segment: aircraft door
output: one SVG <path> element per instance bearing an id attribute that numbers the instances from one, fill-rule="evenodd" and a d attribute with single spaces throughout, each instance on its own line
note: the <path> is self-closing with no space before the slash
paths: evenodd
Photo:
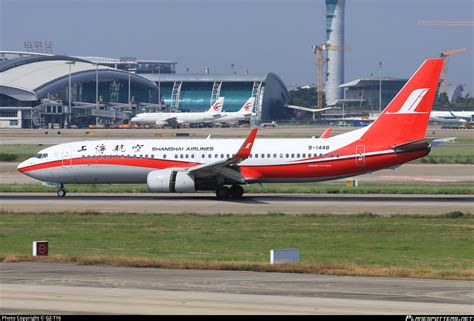
<path id="1" fill-rule="evenodd" d="M 71 159 L 72 157 L 72 148 L 70 147 L 65 147 L 62 152 L 62 167 L 70 167 L 72 163 Z"/>
<path id="2" fill-rule="evenodd" d="M 365 166 L 365 145 L 357 145 L 356 148 L 356 165 L 359 166 Z"/>

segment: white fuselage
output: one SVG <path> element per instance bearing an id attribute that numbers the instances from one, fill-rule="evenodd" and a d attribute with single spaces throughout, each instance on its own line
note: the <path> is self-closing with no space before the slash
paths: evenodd
<path id="1" fill-rule="evenodd" d="M 190 112 L 188 113 L 145 113 L 139 114 L 131 119 L 133 123 L 142 124 L 153 124 L 163 125 L 175 122 L 179 124 L 190 123 L 201 123 L 213 120 L 212 119 L 220 117 L 220 113 L 200 112 Z"/>
<path id="2" fill-rule="evenodd" d="M 249 112 L 243 112 L 237 111 L 239 112 L 223 112 L 221 117 L 214 119 L 213 122 L 221 123 L 232 122 L 238 122 L 238 121 L 250 119 L 253 114 Z"/>
<path id="3" fill-rule="evenodd" d="M 446 111 L 431 111 L 430 116 L 430 121 L 444 122 L 467 123 L 472 123 L 474 120 L 474 112 L 470 111 L 458 111 L 454 112 Z"/>

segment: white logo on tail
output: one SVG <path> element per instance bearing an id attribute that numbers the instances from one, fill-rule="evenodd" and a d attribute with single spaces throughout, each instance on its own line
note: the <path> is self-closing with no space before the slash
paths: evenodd
<path id="1" fill-rule="evenodd" d="M 422 89 L 417 89 L 412 92 L 407 99 L 403 105 L 397 112 L 393 113 L 388 112 L 386 113 L 393 114 L 425 114 L 429 112 L 417 112 L 415 111 L 418 106 L 426 94 L 429 90 L 429 88 L 420 88 Z"/>

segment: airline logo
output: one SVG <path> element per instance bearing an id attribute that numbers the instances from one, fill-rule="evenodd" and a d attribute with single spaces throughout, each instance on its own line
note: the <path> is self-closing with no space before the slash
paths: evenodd
<path id="1" fill-rule="evenodd" d="M 252 102 L 248 102 L 243 106 L 245 107 L 243 107 L 245 111 L 249 111 L 252 104 Z"/>
<path id="2" fill-rule="evenodd" d="M 213 104 L 211 108 L 216 112 L 221 112 L 222 108 L 222 102 L 220 99 L 218 100 Z"/>
<path id="3" fill-rule="evenodd" d="M 396 112 L 395 113 L 391 113 L 387 112 L 390 114 L 425 114 L 429 112 L 416 112 L 416 109 L 426 94 L 429 90 L 429 88 L 420 88 L 422 89 L 417 89 L 412 92 L 407 99 L 400 109 Z"/>
<path id="4" fill-rule="evenodd" d="M 248 112 L 252 109 L 254 102 L 254 98 L 250 98 L 243 106 L 242 109 L 246 111 L 247 112 Z"/>

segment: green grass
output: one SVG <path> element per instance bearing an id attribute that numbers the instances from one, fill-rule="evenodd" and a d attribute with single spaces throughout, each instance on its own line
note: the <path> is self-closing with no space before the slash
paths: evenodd
<path id="1" fill-rule="evenodd" d="M 416 164 L 474 164 L 474 144 L 463 144 L 457 143 L 455 144 L 449 144 L 433 147 L 429 155 L 411 162 L 409 163 Z"/>
<path id="2" fill-rule="evenodd" d="M 302 266 L 335 266 L 341 274 L 350 274 L 385 275 L 391 271 L 405 271 L 405 276 L 439 277 L 444 278 L 474 278 L 474 218 L 470 215 L 456 213 L 438 217 L 409 217 L 405 216 L 381 217 L 370 215 L 348 216 L 293 216 L 275 215 L 259 216 L 231 215 L 209 216 L 184 215 L 130 214 L 103 215 L 95 213 L 83 214 L 55 214 L 1 213 L 0 218 L 0 256 L 31 255 L 32 240 L 48 240 L 50 244 L 49 254 L 53 256 L 76 257 L 125 257 L 181 262 L 263 264 L 269 261 L 269 250 L 281 248 L 300 248 Z"/>
<path id="3" fill-rule="evenodd" d="M 39 144 L 41 145 L 28 144 L 23 145 L 0 145 L 0 161 L 19 162 L 23 161 L 31 157 L 41 150 L 50 146 L 51 145 L 47 145 Z"/>
<path id="4" fill-rule="evenodd" d="M 259 185 L 243 186 L 246 193 L 292 193 L 315 194 L 419 194 L 474 194 L 474 185 L 470 184 L 388 184 L 365 183 L 356 187 L 348 187 L 342 184 L 328 183 L 319 184 L 315 183 L 308 183 L 306 184 L 267 184 L 262 187 Z M 110 185 L 106 184 L 68 184 L 65 189 L 71 193 L 144 193 L 148 192 L 146 184 L 114 184 Z M 55 188 L 47 187 L 38 184 L 0 184 L 0 192 L 55 192 Z"/>

